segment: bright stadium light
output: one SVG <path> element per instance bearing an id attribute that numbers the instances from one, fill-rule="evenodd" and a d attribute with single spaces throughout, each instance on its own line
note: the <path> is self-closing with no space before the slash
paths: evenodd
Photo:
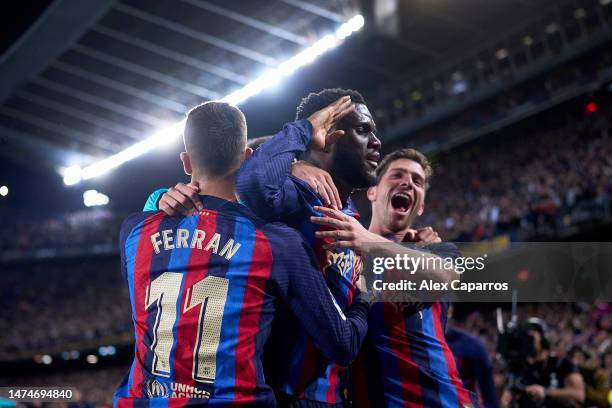
<path id="1" fill-rule="evenodd" d="M 83 202 L 86 207 L 99 206 L 103 206 L 109 204 L 109 197 L 104 194 L 100 193 L 95 190 L 88 190 L 83 193 Z"/>
<path id="2" fill-rule="evenodd" d="M 277 68 L 268 71 L 243 87 L 225 96 L 222 101 L 237 105 L 258 94 L 265 89 L 275 86 L 285 77 L 290 75 L 304 66 L 312 62 L 321 55 L 341 44 L 344 40 L 362 28 L 365 22 L 363 16 L 356 15 L 343 24 L 332 34 L 328 34 L 304 50 L 280 64 Z M 171 142 L 183 131 L 185 120 L 162 129 L 151 136 L 129 147 L 122 151 L 83 168 L 76 166 L 71 166 L 61 170 L 65 185 L 75 185 L 81 181 L 99 176 L 164 144 Z"/>
<path id="3" fill-rule="evenodd" d="M 9 191 L 9 189 L 6 185 L 2 185 L 0 188 L 0 196 L 4 197 L 8 195 Z"/>
<path id="4" fill-rule="evenodd" d="M 69 186 L 79 183 L 82 179 L 81 174 L 82 170 L 80 166 L 75 165 L 62 169 L 64 183 Z"/>

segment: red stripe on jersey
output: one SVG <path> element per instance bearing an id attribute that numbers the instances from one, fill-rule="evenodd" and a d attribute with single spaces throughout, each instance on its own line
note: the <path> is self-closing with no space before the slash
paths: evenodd
<path id="1" fill-rule="evenodd" d="M 116 403 L 116 404 L 114 408 L 133 408 L 133 400 L 125 398 L 119 398 Z"/>
<path id="2" fill-rule="evenodd" d="M 253 256 L 244 291 L 241 312 L 238 327 L 238 341 L 236 347 L 235 386 L 235 398 L 241 402 L 251 402 L 254 398 L 254 392 L 257 385 L 257 373 L 253 361 L 255 357 L 255 340 L 260 330 L 259 326 L 262 308 L 266 295 L 266 287 L 271 272 L 273 256 L 271 248 L 267 238 L 261 232 L 257 230 L 253 251 Z"/>
<path id="3" fill-rule="evenodd" d="M 348 370 L 350 370 L 351 392 L 355 405 L 360 408 L 370 408 L 369 394 L 368 391 L 370 385 L 367 376 L 367 366 L 365 360 L 365 355 L 366 351 L 362 348 L 356 360 L 351 365 Z"/>
<path id="4" fill-rule="evenodd" d="M 136 317 L 136 334 L 138 338 L 137 351 L 137 356 L 138 364 L 135 365 L 133 375 L 133 383 L 130 392 L 130 397 L 142 397 L 143 373 L 146 354 L 148 350 L 145 344 L 144 338 L 147 331 L 147 325 L 148 313 L 146 309 L 146 293 L 150 283 L 150 269 L 153 253 L 153 248 L 150 237 L 158 231 L 160 224 L 164 217 L 163 214 L 157 213 L 147 218 L 143 223 L 134 262 L 134 274 L 133 278 L 134 296 L 134 302 Z"/>
<path id="5" fill-rule="evenodd" d="M 168 408 L 182 408 L 188 405 L 191 400 L 188 398 L 168 398 L 167 400 L 167 404 Z"/>
<path id="6" fill-rule="evenodd" d="M 388 336 L 389 340 L 389 346 L 396 358 L 398 364 L 399 376 L 401 382 L 400 386 L 402 391 L 401 399 L 405 406 L 423 407 L 419 377 L 419 373 L 415 363 L 410 356 L 411 352 L 408 340 L 406 336 L 407 330 L 404 316 L 400 306 L 389 303 L 385 303 L 383 307 L 383 313 L 386 326 L 389 330 Z"/>
<path id="7" fill-rule="evenodd" d="M 441 302 L 436 302 L 432 307 L 434 326 L 434 330 L 439 343 L 443 350 L 443 352 L 446 362 L 449 378 L 456 390 L 460 406 L 471 406 L 472 402 L 468 391 L 463 386 L 459 375 L 454 357 L 446 341 L 443 329 L 441 323 Z"/>
<path id="8" fill-rule="evenodd" d="M 300 372 L 300 376 L 296 385 L 295 384 L 296 389 L 293 391 L 293 395 L 303 399 L 306 387 L 316 378 L 317 363 L 319 359 L 323 358 L 321 353 L 315 345 L 312 339 L 309 336 L 306 340 L 306 345 L 303 354 L 302 365 L 299 371 Z"/>
<path id="9" fill-rule="evenodd" d="M 336 402 L 335 393 L 337 386 L 338 388 L 339 378 L 338 373 L 342 371 L 346 370 L 346 368 L 334 363 L 333 363 L 328 377 L 329 381 L 329 386 L 328 390 L 326 394 L 326 400 L 328 403 L 332 403 Z"/>
<path id="10" fill-rule="evenodd" d="M 184 280 L 182 292 L 180 296 L 178 323 L 176 331 L 176 344 L 173 370 L 176 383 L 177 382 L 189 385 L 196 386 L 196 382 L 193 377 L 194 352 L 198 337 L 199 321 L 203 304 L 194 307 L 184 312 L 188 289 L 190 295 L 194 285 L 198 282 L 205 278 L 208 272 L 208 265 L 211 252 L 202 250 L 195 247 L 191 251 L 187 267 L 187 272 Z M 210 238 L 216 229 L 216 213 L 212 212 L 206 212 L 207 215 L 199 215 L 196 229 L 205 231 L 206 238 Z M 204 243 L 209 239 L 203 239 Z"/>

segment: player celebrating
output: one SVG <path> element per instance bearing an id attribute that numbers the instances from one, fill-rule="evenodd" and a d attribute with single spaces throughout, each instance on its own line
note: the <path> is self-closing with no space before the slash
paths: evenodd
<path id="1" fill-rule="evenodd" d="M 437 301 L 423 304 L 400 304 L 388 302 L 380 302 L 373 305 L 370 314 L 369 337 L 372 345 L 362 353 L 365 365 L 356 375 L 366 374 L 367 378 L 356 386 L 354 392 L 358 406 L 423 407 L 464 408 L 477 406 L 476 396 L 463 387 L 451 352 L 444 337 L 448 302 Z M 334 238 L 333 247 L 350 248 L 360 252 L 377 251 L 390 255 L 405 253 L 414 256 L 424 256 L 422 251 L 397 245 L 392 242 L 409 242 L 422 244 L 427 256 L 456 256 L 456 248 L 450 244 L 442 244 L 437 234 L 429 227 L 417 230 L 412 228 L 413 221 L 423 212 L 425 196 L 432 170 L 427 158 L 415 149 L 403 149 L 393 152 L 384 158 L 377 170 L 377 185 L 368 190 L 367 195 L 372 204 L 372 218 L 369 231 L 353 219 L 331 209 L 319 208 L 326 216 L 313 218 L 313 222 L 336 229 L 315 233 L 322 238 Z M 441 281 L 448 281 L 454 272 L 445 270 L 416 271 Z"/>
<path id="2" fill-rule="evenodd" d="M 274 395 L 264 379 L 261 357 L 277 306 L 284 303 L 310 335 L 325 356 L 341 364 L 348 364 L 356 355 L 367 329 L 367 303 L 360 292 L 345 316 L 338 312 L 317 266 L 302 237 L 294 230 L 278 224 L 266 224 L 238 202 L 235 187 L 236 174 L 242 162 L 252 151 L 246 148 L 246 123 L 242 112 L 227 103 L 208 102 L 189 111 L 184 132 L 185 151 L 180 155 L 186 173 L 203 186 L 199 199 L 203 209 L 187 217 L 170 217 L 161 212 L 135 214 L 125 220 L 121 229 L 121 251 L 122 271 L 129 287 L 136 338 L 135 358 L 130 371 L 115 394 L 115 406 L 148 405 L 154 401 L 175 406 L 205 402 L 211 405 L 274 405 Z M 315 133 L 325 136 L 336 121 L 352 109 L 346 98 L 311 116 L 309 122 Z"/>
<path id="3" fill-rule="evenodd" d="M 376 126 L 362 96 L 356 91 L 340 89 L 326 89 L 305 97 L 297 110 L 297 121 L 287 125 L 283 131 L 259 147 L 252 157 L 244 163 L 238 174 L 237 187 L 241 200 L 258 215 L 268 220 L 282 221 L 299 230 L 314 250 L 329 287 L 340 308 L 345 311 L 354 299 L 355 287 L 361 262 L 352 249 L 339 249 L 330 253 L 323 247 L 332 240 L 315 236 L 319 226 L 311 222 L 310 217 L 319 214 L 313 207 L 324 203 L 337 208 L 350 217 L 359 217 L 349 197 L 353 189 L 372 186 L 376 179 L 375 171 L 380 157 L 380 142 L 376 135 Z M 293 321 L 284 321 L 276 325 L 268 348 L 275 353 L 268 361 L 267 377 L 280 398 L 280 405 L 317 406 L 321 403 L 341 405 L 346 401 L 346 367 L 336 364 L 322 357 L 307 332 Z M 330 137 L 325 138 L 325 132 L 313 129 L 306 118 L 339 98 L 351 101 L 354 109 L 330 128 Z M 169 213 L 188 212 L 195 206 L 194 190 L 180 183 L 161 197 L 158 207 Z M 292 164 L 297 156 L 305 154 L 300 173 L 303 178 L 310 178 L 311 185 L 292 175 Z M 148 200 L 154 203 L 159 200 L 159 191 Z"/>

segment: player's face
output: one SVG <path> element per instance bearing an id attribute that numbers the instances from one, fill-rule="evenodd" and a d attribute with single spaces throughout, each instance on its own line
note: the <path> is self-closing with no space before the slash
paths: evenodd
<path id="1" fill-rule="evenodd" d="M 350 187 L 355 188 L 369 187 L 376 182 L 375 170 L 380 160 L 380 152 L 381 144 L 376 135 L 376 125 L 368 108 L 362 104 L 355 104 L 355 110 L 340 121 L 337 128 L 345 131 L 344 135 L 335 143 L 332 149 L 333 158 L 332 169 L 333 174 L 348 183 Z"/>
<path id="2" fill-rule="evenodd" d="M 368 197 L 372 202 L 373 216 L 378 218 L 379 225 L 392 232 L 398 232 L 410 227 L 416 217 L 422 214 L 424 206 L 426 179 L 425 172 L 420 164 L 410 159 L 398 159 L 391 163 L 377 185 L 368 191 Z"/>

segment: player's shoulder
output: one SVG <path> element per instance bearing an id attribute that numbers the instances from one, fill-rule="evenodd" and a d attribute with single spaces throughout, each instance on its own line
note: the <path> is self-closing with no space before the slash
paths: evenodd
<path id="1" fill-rule="evenodd" d="M 271 222 L 260 225 L 260 229 L 274 247 L 282 248 L 284 250 L 301 247 L 305 242 L 303 235 L 295 229 L 281 222 Z"/>
<path id="2" fill-rule="evenodd" d="M 301 195 L 303 199 L 312 206 L 317 205 L 323 205 L 321 197 L 311 188 L 309 184 L 297 177 L 291 174 L 287 177 L 293 182 L 297 190 Z"/>
<path id="3" fill-rule="evenodd" d="M 450 242 L 439 242 L 441 243 L 430 244 L 425 247 L 430 252 L 441 257 L 451 257 L 455 258 L 461 256 L 460 250 L 454 243 Z"/>
<path id="4" fill-rule="evenodd" d="M 266 223 L 262 223 L 258 225 L 259 229 L 265 234 L 276 239 L 286 240 L 288 239 L 299 240 L 303 239 L 302 235 L 295 229 L 282 222 L 268 222 Z"/>
<path id="5" fill-rule="evenodd" d="M 142 211 L 144 212 L 139 212 L 128 215 L 123 221 L 120 228 L 120 233 L 122 241 L 133 232 L 138 229 L 140 229 L 145 225 L 152 222 L 156 222 L 167 216 L 161 211 Z"/>

